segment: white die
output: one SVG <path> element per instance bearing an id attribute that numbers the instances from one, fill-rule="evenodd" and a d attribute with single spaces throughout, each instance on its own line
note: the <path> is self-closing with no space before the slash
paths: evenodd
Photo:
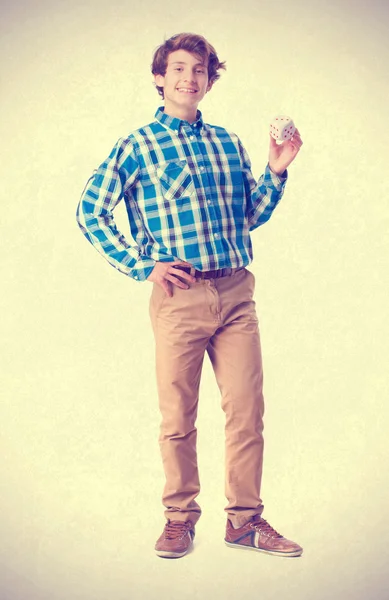
<path id="1" fill-rule="evenodd" d="M 273 138 L 278 141 L 285 141 L 290 139 L 294 134 L 296 130 L 292 119 L 285 115 L 280 115 L 275 117 L 272 121 L 270 125 L 270 133 Z"/>

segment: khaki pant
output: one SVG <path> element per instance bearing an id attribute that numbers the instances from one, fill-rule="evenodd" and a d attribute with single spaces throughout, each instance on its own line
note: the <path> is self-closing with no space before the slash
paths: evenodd
<path id="1" fill-rule="evenodd" d="M 225 433 L 225 492 L 228 502 L 225 510 L 235 525 L 244 524 L 253 514 L 262 514 L 263 506 L 260 496 L 263 456 L 263 420 L 264 406 L 262 389 L 263 376 L 259 330 L 253 297 L 255 282 L 254 275 L 245 268 L 239 268 L 229 276 L 190 283 L 190 289 L 182 289 L 172 284 L 173 296 L 169 298 L 160 286 L 154 283 L 150 301 L 150 315 L 155 339 L 157 387 L 162 418 L 159 441 L 166 480 L 162 500 L 165 509 L 165 517 L 174 520 L 190 520 L 195 524 L 201 516 L 201 509 L 195 499 L 200 490 L 196 448 L 197 430 L 195 426 L 197 414 L 199 387 L 204 355 L 208 352 L 222 397 L 222 408 L 226 414 Z"/>

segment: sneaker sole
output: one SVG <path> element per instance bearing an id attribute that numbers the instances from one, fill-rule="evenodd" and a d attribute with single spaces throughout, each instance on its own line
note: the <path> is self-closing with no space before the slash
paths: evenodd
<path id="1" fill-rule="evenodd" d="M 225 540 L 225 544 L 229 547 L 256 551 L 271 555 L 285 557 L 298 557 L 302 555 L 303 551 L 299 550 L 288 552 L 283 552 L 267 550 L 259 548 L 252 546 L 248 546 L 240 544 L 236 544 L 229 542 Z"/>
<path id="2" fill-rule="evenodd" d="M 182 557 L 187 554 L 187 553 L 189 550 L 189 549 L 185 551 L 180 553 L 176 552 L 162 551 L 157 551 L 156 549 L 156 555 L 160 557 L 167 558 L 178 558 Z"/>
<path id="3" fill-rule="evenodd" d="M 185 551 L 181 552 L 168 551 L 160 550 L 155 550 L 157 556 L 165 558 L 179 558 L 184 556 L 192 549 L 193 545 L 193 538 L 192 540 L 188 547 Z"/>

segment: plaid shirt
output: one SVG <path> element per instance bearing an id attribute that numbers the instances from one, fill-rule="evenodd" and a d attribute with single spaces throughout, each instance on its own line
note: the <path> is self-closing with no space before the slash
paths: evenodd
<path id="1" fill-rule="evenodd" d="M 112 266 L 138 281 L 143 281 L 148 277 L 157 261 L 184 260 L 200 271 L 246 266 L 253 260 L 250 232 L 268 220 L 283 194 L 288 172 L 281 177 L 273 173 L 268 164 L 258 182 L 252 177 L 250 160 L 238 136 L 221 127 L 204 123 L 199 109 L 194 124 L 165 114 L 163 107 L 159 107 L 153 122 L 129 134 L 127 138 L 120 138 L 107 158 L 93 174 L 86 184 L 77 209 L 77 221 L 84 235 Z M 132 240 L 128 241 L 116 227 L 113 216 L 113 209 L 124 198 L 128 216 Z"/>

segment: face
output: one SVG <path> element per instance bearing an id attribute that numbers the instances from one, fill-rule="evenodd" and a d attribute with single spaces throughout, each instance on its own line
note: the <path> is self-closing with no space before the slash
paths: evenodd
<path id="1" fill-rule="evenodd" d="M 212 86 L 208 81 L 208 72 L 207 65 L 204 65 L 200 56 L 194 55 L 184 50 L 177 50 L 168 56 L 167 70 L 164 76 L 160 75 L 155 75 L 155 83 L 159 86 L 164 88 L 165 108 L 165 112 L 171 114 L 180 116 L 184 113 L 195 113 L 199 103 Z"/>

